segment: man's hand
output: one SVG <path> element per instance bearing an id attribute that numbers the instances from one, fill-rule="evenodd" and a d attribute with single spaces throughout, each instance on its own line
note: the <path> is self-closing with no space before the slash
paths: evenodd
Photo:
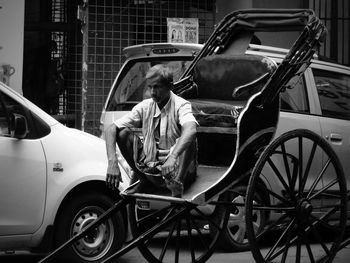
<path id="1" fill-rule="evenodd" d="M 190 122 L 186 122 L 182 125 L 181 136 L 178 138 L 176 143 L 170 154 L 165 162 L 162 166 L 162 170 L 161 172 L 162 176 L 168 179 L 170 177 L 174 177 L 177 168 L 176 166 L 178 165 L 177 160 L 178 158 L 183 152 L 186 149 L 191 145 L 196 138 L 196 135 L 197 123 L 193 121 L 188 121 Z"/>
<path id="2" fill-rule="evenodd" d="M 165 162 L 162 166 L 161 168 L 161 172 L 162 176 L 167 178 L 167 175 L 170 175 L 176 168 L 177 163 L 176 165 L 177 157 L 172 154 L 170 154 Z"/>
<path id="3" fill-rule="evenodd" d="M 121 175 L 120 168 L 119 170 L 118 162 L 117 158 L 114 158 L 108 161 L 107 175 L 106 176 L 106 181 L 107 187 L 108 187 L 113 190 L 114 190 L 118 189 L 120 181 L 121 182 L 123 182 Z"/>

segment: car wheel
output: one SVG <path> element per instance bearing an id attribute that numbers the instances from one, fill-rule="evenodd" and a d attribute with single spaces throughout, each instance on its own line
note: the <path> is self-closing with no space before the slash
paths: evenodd
<path id="1" fill-rule="evenodd" d="M 245 208 L 245 199 L 247 187 L 248 186 L 242 185 L 229 190 L 230 194 L 230 200 L 237 206 L 232 206 L 227 226 L 223 232 L 217 244 L 220 249 L 230 252 L 245 251 L 250 249 L 247 237 L 245 219 L 246 215 Z M 262 228 L 267 220 L 267 214 L 261 211 L 258 211 L 253 218 L 256 226 L 258 230 Z M 262 192 L 257 192 L 255 199 L 257 203 L 263 203 L 264 198 Z M 215 217 L 223 216 L 219 210 Z"/>
<path id="2" fill-rule="evenodd" d="M 125 240 L 125 226 L 124 221 L 120 212 L 117 212 L 110 218 L 75 243 L 70 247 L 66 248 L 60 255 L 60 260 L 64 259 L 70 262 L 99 262 L 106 258 L 114 252 L 121 248 Z M 113 205 L 113 200 L 104 194 L 95 192 L 97 193 L 84 194 L 75 197 L 68 201 L 60 214 L 56 224 L 55 241 L 55 245 L 58 246 L 62 244 L 79 232 L 90 223 L 96 219 Z"/>

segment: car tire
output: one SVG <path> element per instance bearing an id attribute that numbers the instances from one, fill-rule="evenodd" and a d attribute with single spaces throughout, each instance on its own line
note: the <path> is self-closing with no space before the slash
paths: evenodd
<path id="1" fill-rule="evenodd" d="M 246 251 L 250 249 L 250 246 L 247 238 L 246 231 L 245 216 L 246 216 L 244 203 L 246 195 L 247 185 L 240 185 L 229 190 L 231 196 L 230 199 L 232 203 L 241 204 L 238 206 L 232 206 L 228 223 L 226 228 L 223 232 L 217 244 L 217 247 L 227 252 L 233 252 Z M 267 219 L 268 215 L 260 210 L 260 214 L 257 214 L 255 218 L 256 222 L 259 226 L 259 229 L 263 227 Z M 257 192 L 256 200 L 259 202 L 266 202 L 263 191 Z M 215 217 L 219 217 L 223 216 L 221 210 L 218 210 Z"/>
<path id="2" fill-rule="evenodd" d="M 99 262 L 108 257 L 114 252 L 121 248 L 125 240 L 126 234 L 125 229 L 126 229 L 124 221 L 120 212 L 118 212 L 90 233 L 69 247 L 65 248 L 59 256 L 59 262 L 63 262 L 64 259 L 68 262 L 87 263 Z M 55 237 L 55 246 L 58 247 L 69 239 L 110 208 L 115 203 L 112 199 L 102 193 L 93 192 L 88 194 L 77 195 L 66 203 L 56 222 Z"/>

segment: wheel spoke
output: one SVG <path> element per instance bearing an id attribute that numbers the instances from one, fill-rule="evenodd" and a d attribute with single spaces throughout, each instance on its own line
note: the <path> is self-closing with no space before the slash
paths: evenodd
<path id="1" fill-rule="evenodd" d="M 317 210 L 328 209 L 332 209 L 336 207 L 340 208 L 342 206 L 338 205 L 330 205 L 332 204 L 328 205 L 314 206 L 313 205 L 313 210 Z"/>
<path id="2" fill-rule="evenodd" d="M 312 225 L 315 226 L 319 223 L 323 226 L 328 227 L 326 228 L 331 229 L 335 231 L 337 233 L 335 234 L 340 234 L 340 231 L 337 231 L 338 227 L 332 226 L 328 224 L 325 220 L 330 217 L 330 216 L 336 212 L 336 207 L 335 207 L 329 211 L 321 217 L 319 218 L 318 218 L 311 214 L 310 216 L 313 220 Z M 309 232 L 311 228 L 310 227 L 306 227 L 304 231 L 305 233 Z"/>
<path id="3" fill-rule="evenodd" d="M 283 214 L 280 218 L 271 224 L 269 226 L 256 236 L 256 239 L 259 240 L 265 233 L 270 231 L 275 227 L 280 224 L 288 217 L 287 214 Z"/>
<path id="4" fill-rule="evenodd" d="M 289 250 L 292 233 L 293 232 L 289 231 L 287 237 L 285 248 L 283 252 L 282 259 L 281 258 L 281 263 L 285 263 L 285 262 L 287 258 L 288 252 Z"/>
<path id="5" fill-rule="evenodd" d="M 195 253 L 192 241 L 192 231 L 189 218 L 189 214 L 188 216 L 187 214 L 186 221 L 188 236 L 188 240 L 191 253 L 191 258 L 193 263 L 194 262 L 196 261 L 195 258 Z"/>
<path id="6" fill-rule="evenodd" d="M 292 183 L 292 181 L 290 169 L 287 158 L 287 154 L 286 152 L 285 145 L 286 144 L 282 143 L 281 146 L 282 153 L 284 164 L 286 170 L 286 174 L 288 179 L 289 184 L 292 186 L 292 191 L 294 188 L 294 187 Z"/>
<path id="7" fill-rule="evenodd" d="M 296 254 L 298 254 L 298 245 L 299 247 L 299 251 L 300 249 L 299 254 L 301 250 L 301 244 L 300 237 L 303 233 L 301 231 L 301 234 L 299 234 L 289 241 L 289 247 L 296 244 Z M 284 249 L 282 248 L 280 249 L 275 253 L 274 258 L 275 258 L 281 254 Z M 306 234 L 309 230 L 310 232 L 310 228 L 309 227 L 305 232 Z"/>
<path id="8" fill-rule="evenodd" d="M 328 159 L 328 160 L 315 180 L 310 188 L 309 192 L 307 196 L 307 199 L 310 195 L 314 190 L 322 177 L 324 173 L 328 167 L 330 163 L 330 159 Z"/>
<path id="9" fill-rule="evenodd" d="M 302 191 L 301 186 L 302 188 L 301 182 L 302 184 L 303 168 L 303 145 L 302 136 L 298 136 L 298 141 L 299 159 L 299 166 L 298 164 L 299 169 L 298 173 L 299 175 L 299 196 L 302 196 Z"/>
<path id="10" fill-rule="evenodd" d="M 176 223 L 174 223 L 171 229 L 168 234 L 166 241 L 162 249 L 161 253 L 159 257 L 159 261 L 163 261 L 163 259 L 169 244 L 169 242 L 172 236 L 176 226 Z"/>
<path id="11" fill-rule="evenodd" d="M 314 158 L 317 145 L 316 142 L 313 142 L 313 145 L 308 159 L 305 171 L 303 177 L 303 179 L 300 185 L 301 191 L 302 193 L 304 190 L 304 189 L 309 173 L 311 166 L 312 163 Z"/>
<path id="12" fill-rule="evenodd" d="M 282 175 L 271 159 L 272 158 L 268 158 L 268 160 L 267 161 L 270 166 L 279 180 L 282 184 L 284 188 L 289 194 L 290 197 L 294 196 L 294 195 L 289 187 L 283 178 Z"/>
<path id="13" fill-rule="evenodd" d="M 271 190 L 266 188 L 267 193 L 272 196 L 274 197 L 283 203 L 290 205 L 291 203 L 291 202 L 287 200 L 287 199 L 280 195 L 272 191 Z"/>
<path id="14" fill-rule="evenodd" d="M 178 263 L 179 262 L 179 258 L 180 244 L 181 227 L 181 221 L 183 220 L 179 219 L 177 222 L 177 230 L 176 241 L 175 258 L 175 263 Z"/>
<path id="15" fill-rule="evenodd" d="M 294 211 L 295 209 L 296 208 L 292 206 L 286 207 L 285 207 L 278 205 L 272 205 L 268 206 L 262 205 L 254 205 L 254 210 L 261 211 L 270 211 L 272 210 L 280 212 L 287 211 Z"/>
<path id="16" fill-rule="evenodd" d="M 323 239 L 321 235 L 319 233 L 315 227 L 312 222 L 310 222 L 308 223 L 310 228 L 311 228 L 311 232 L 315 235 L 317 239 L 320 243 L 323 249 L 326 253 L 328 256 L 330 253 L 330 252 L 326 245 L 326 244 Z"/>
<path id="17" fill-rule="evenodd" d="M 166 220 L 167 218 L 173 214 L 173 212 L 178 208 L 175 206 L 170 209 L 170 206 L 168 206 L 163 209 L 157 211 L 149 215 L 149 216 L 153 216 L 151 217 L 146 216 L 147 218 L 147 220 L 145 221 L 156 218 L 157 216 L 161 214 L 165 211 L 169 209 L 169 210 L 166 214 L 162 219 L 162 221 Z M 144 244 L 147 245 L 151 242 L 152 239 L 150 238 L 146 240 L 145 240 Z M 140 222 L 142 222 L 145 217 L 138 221 L 140 225 Z M 158 233 L 154 233 L 152 237 L 157 234 Z"/>
<path id="18" fill-rule="evenodd" d="M 326 198 L 341 199 L 342 197 L 339 191 L 339 193 L 332 193 L 328 192 L 326 193 L 322 193 L 322 194 L 321 196 Z"/>
<path id="19" fill-rule="evenodd" d="M 296 263 L 300 263 L 301 253 L 301 241 L 299 237 L 300 236 L 296 237 L 295 238 L 296 242 L 297 240 L 296 249 Z"/>
<path id="20" fill-rule="evenodd" d="M 315 261 L 310 245 L 308 241 L 309 240 L 304 240 L 305 245 L 307 249 L 310 260 L 311 263 L 314 263 Z"/>
<path id="21" fill-rule="evenodd" d="M 337 208 L 339 208 L 342 206 L 338 204 L 335 206 L 325 214 L 321 217 L 320 218 L 314 217 L 318 220 L 317 221 L 323 222 L 321 221 L 327 220 L 328 216 L 329 217 L 337 211 Z M 310 216 L 313 217 L 313 215 Z"/>
<path id="22" fill-rule="evenodd" d="M 293 161 L 291 162 L 293 162 L 292 179 L 292 188 L 293 192 L 295 192 L 295 188 L 298 177 L 298 171 L 299 163 L 298 159 L 294 157 Z"/>
<path id="23" fill-rule="evenodd" d="M 288 225 L 286 229 L 283 232 L 275 243 L 273 247 L 270 250 L 265 257 L 265 260 L 272 260 L 278 256 L 281 252 L 284 249 L 280 249 L 276 252 L 278 253 L 273 254 L 281 242 L 283 238 L 285 238 L 286 234 L 288 236 L 291 229 L 295 224 L 295 219 L 293 219 Z"/>
<path id="24" fill-rule="evenodd" d="M 170 206 L 167 207 L 163 209 L 157 211 L 159 212 L 159 213 L 155 212 L 156 213 L 152 213 L 153 217 L 163 213 L 160 213 L 160 212 L 163 212 L 169 208 L 169 210 L 166 214 L 162 219 L 162 221 L 164 221 L 170 217 L 177 208 L 175 205 L 175 207 L 171 207 L 171 208 L 170 210 L 169 207 L 170 209 Z M 145 240 L 144 243 L 147 246 L 152 240 L 152 238 L 149 238 Z M 154 234 L 149 237 L 154 237 L 157 233 L 156 231 Z M 149 217 L 148 219 L 150 219 Z"/>
<path id="25" fill-rule="evenodd" d="M 313 218 L 313 224 L 316 225 L 318 223 L 323 226 L 335 232 L 335 234 L 339 234 L 339 228 L 335 226 L 331 225 L 328 223 L 323 219 L 318 218 L 312 215 L 311 216 L 312 220 Z M 336 212 L 334 209 L 333 213 Z"/>
<path id="26" fill-rule="evenodd" d="M 329 183 L 324 187 L 312 195 L 310 194 L 313 192 L 309 192 L 308 196 L 306 197 L 309 198 L 309 200 L 311 200 L 325 192 L 327 190 L 334 185 L 339 182 L 339 179 L 337 178 L 335 179 Z"/>
<path id="27" fill-rule="evenodd" d="M 341 229 L 337 227 L 329 225 L 325 220 L 332 214 L 335 212 L 335 209 L 333 209 L 327 213 L 320 218 L 314 217 L 316 216 L 310 215 L 310 216 L 313 220 L 313 222 L 310 222 L 310 226 L 309 226 L 303 230 L 305 231 L 303 232 L 307 233 L 311 231 L 311 226 L 315 226 L 319 223 L 323 226 L 328 227 L 326 228 L 331 229 L 335 232 L 335 236 L 339 235 Z"/>
<path id="28" fill-rule="evenodd" d="M 206 241 L 205 240 L 203 235 L 201 231 L 200 230 L 200 229 L 195 221 L 191 218 L 192 225 L 193 225 L 195 229 L 198 234 L 202 244 L 203 244 L 205 249 L 208 250 L 209 248 L 209 247 Z"/>

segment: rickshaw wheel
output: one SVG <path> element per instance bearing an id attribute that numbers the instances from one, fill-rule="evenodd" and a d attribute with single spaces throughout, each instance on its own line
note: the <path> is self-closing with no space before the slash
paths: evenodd
<path id="1" fill-rule="evenodd" d="M 251 245 L 251 250 L 256 262 L 331 262 L 337 251 L 346 227 L 346 204 L 347 198 L 346 183 L 342 167 L 334 151 L 328 143 L 318 135 L 310 131 L 301 129 L 287 132 L 274 141 L 264 150 L 254 168 L 249 182 L 246 200 L 246 222 L 248 239 Z M 271 200 L 269 205 L 257 204 L 254 200 L 255 192 L 259 190 L 262 181 L 269 187 L 265 190 Z M 263 229 L 257 230 L 254 224 L 253 217 L 257 210 L 262 210 L 268 212 L 269 219 Z"/>
<path id="2" fill-rule="evenodd" d="M 163 228 L 158 231 L 155 235 L 138 245 L 140 252 L 148 262 L 206 262 L 213 253 L 218 239 L 225 228 L 228 220 L 230 211 L 228 206 L 217 204 L 214 208 L 209 206 L 200 207 L 193 204 L 186 203 L 178 204 L 172 203 L 159 209 L 156 209 L 147 213 L 139 209 L 136 201 L 129 203 L 129 219 L 131 231 L 134 238 L 141 236 L 147 230 L 175 214 L 185 206 L 189 208 L 183 215 Z M 218 219 L 213 216 L 218 208 L 224 207 L 227 210 L 226 215 Z M 208 223 L 217 228 L 217 232 L 213 237 L 207 227 Z M 219 201 L 227 202 L 228 198 L 226 192 L 219 197 Z"/>

